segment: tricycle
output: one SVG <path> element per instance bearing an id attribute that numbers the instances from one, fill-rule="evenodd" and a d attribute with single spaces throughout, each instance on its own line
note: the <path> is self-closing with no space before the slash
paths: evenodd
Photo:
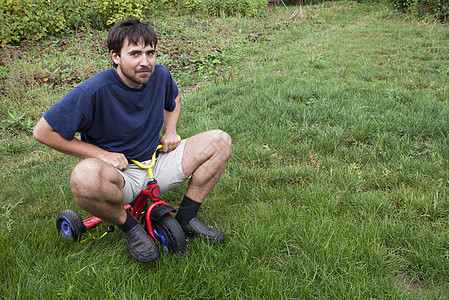
<path id="1" fill-rule="evenodd" d="M 156 180 L 153 176 L 152 168 L 156 161 L 155 159 L 156 153 L 163 145 L 159 145 L 153 155 L 149 165 L 145 165 L 135 160 L 130 160 L 141 168 L 148 170 L 149 178 L 146 189 L 142 190 L 135 200 L 129 204 L 124 205 L 124 209 L 129 211 L 137 220 L 144 224 L 148 233 L 157 245 L 159 245 L 169 252 L 181 254 L 185 252 L 186 248 L 186 240 L 185 235 L 180 225 L 172 215 L 176 210 L 160 199 L 160 189 Z M 82 220 L 78 213 L 72 210 L 64 210 L 56 217 L 56 227 L 59 234 L 66 238 L 81 242 L 81 235 L 104 221 L 95 216 Z M 109 232 L 113 232 L 115 227 L 111 224 L 101 238 Z M 147 202 L 150 197 L 151 203 Z"/>

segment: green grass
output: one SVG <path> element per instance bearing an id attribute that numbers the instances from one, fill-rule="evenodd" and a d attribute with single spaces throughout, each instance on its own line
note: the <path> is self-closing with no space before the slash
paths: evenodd
<path id="1" fill-rule="evenodd" d="M 101 41 L 105 33 L 91 33 L 58 40 L 2 49 L 0 76 L 1 89 L 0 172 L 2 191 L 0 195 L 0 273 L 0 296 L 6 299 L 77 299 L 81 298 L 140 299 L 334 299 L 445 298 L 449 291 L 449 201 L 448 144 L 449 128 L 449 50 L 447 26 L 413 22 L 397 15 L 385 5 L 340 1 L 302 7 L 303 18 L 288 20 L 295 8 L 278 7 L 264 19 L 180 17 L 155 17 L 151 22 L 170 39 L 161 39 L 161 56 L 169 65 L 183 92 L 183 112 L 178 131 L 184 137 L 212 128 L 221 128 L 233 137 L 234 152 L 224 175 L 200 211 L 200 219 L 227 233 L 224 245 L 210 245 L 198 240 L 189 241 L 185 256 L 162 255 L 155 263 L 141 264 L 133 260 L 117 231 L 99 240 L 90 239 L 80 244 L 61 239 L 55 231 L 55 217 L 63 209 L 75 209 L 84 217 L 88 216 L 75 207 L 68 183 L 68 177 L 77 160 L 54 151 L 33 141 L 26 127 L 28 118 L 36 122 L 43 112 L 76 84 L 108 66 L 107 54 Z M 196 57 L 181 56 L 183 66 L 202 66 L 195 71 L 175 67 L 174 48 L 186 46 Z M 164 199 L 177 208 L 184 191 L 185 186 L 164 195 Z M 92 233 L 97 238 L 105 229 L 105 223 Z M 206 59 L 211 52 L 216 52 L 214 64 Z"/>

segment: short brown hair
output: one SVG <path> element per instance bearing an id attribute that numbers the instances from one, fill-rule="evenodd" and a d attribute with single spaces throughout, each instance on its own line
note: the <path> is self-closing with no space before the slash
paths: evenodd
<path id="1" fill-rule="evenodd" d="M 110 29 L 108 33 L 107 44 L 109 51 L 113 51 L 120 56 L 120 52 L 123 46 L 125 40 L 127 40 L 129 44 L 137 44 L 143 40 L 145 46 L 150 45 L 155 49 L 157 44 L 157 36 L 153 28 L 148 25 L 148 23 L 137 20 L 131 19 L 126 19 L 118 22 Z M 112 64 L 116 67 L 115 63 Z"/>

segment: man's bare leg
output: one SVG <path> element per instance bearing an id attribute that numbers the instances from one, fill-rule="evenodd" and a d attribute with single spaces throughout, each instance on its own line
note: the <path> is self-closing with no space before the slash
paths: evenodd
<path id="1" fill-rule="evenodd" d="M 108 164 L 98 159 L 85 159 L 78 164 L 74 169 L 70 178 L 70 182 L 75 201 L 79 207 L 96 216 L 106 221 L 116 225 L 123 224 L 126 219 L 126 211 L 124 210 L 122 202 L 123 198 L 121 191 L 124 185 L 124 179 L 117 170 Z"/>
<path id="2" fill-rule="evenodd" d="M 213 130 L 198 134 L 188 138 L 183 154 L 182 165 L 184 173 L 191 176 L 188 187 L 177 214 L 176 218 L 181 225 L 188 236 L 202 236 L 214 241 L 221 241 L 225 238 L 224 234 L 199 222 L 196 216 L 200 206 L 220 178 L 226 166 L 232 151 L 232 140 L 228 134 L 220 130 Z"/>
<path id="3" fill-rule="evenodd" d="M 222 174 L 226 166 L 232 151 L 232 140 L 228 134 L 219 130 L 212 130 L 189 137 L 186 144 L 182 161 L 183 173 L 192 175 L 185 195 L 201 204 L 218 181 Z"/>

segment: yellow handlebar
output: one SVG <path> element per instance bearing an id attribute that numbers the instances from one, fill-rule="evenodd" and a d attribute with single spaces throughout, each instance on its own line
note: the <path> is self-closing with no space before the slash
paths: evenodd
<path id="1" fill-rule="evenodd" d="M 153 179 L 152 167 L 154 166 L 155 162 L 155 157 L 158 150 L 162 148 L 162 145 L 158 145 L 155 151 L 152 156 L 151 161 L 152 162 L 148 165 L 144 165 L 138 161 L 134 160 L 130 160 L 134 163 L 141 168 L 149 170 L 148 171 L 150 180 L 151 179 Z"/>

